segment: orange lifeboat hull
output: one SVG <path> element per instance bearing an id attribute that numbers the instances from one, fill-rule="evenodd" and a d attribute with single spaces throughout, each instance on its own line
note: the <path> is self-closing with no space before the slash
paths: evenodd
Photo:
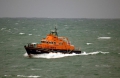
<path id="1" fill-rule="evenodd" d="M 25 48 L 28 55 L 31 56 L 33 54 L 40 54 L 53 53 L 57 53 L 70 54 L 74 53 L 79 54 L 82 52 L 79 50 L 67 50 L 53 49 L 47 49 L 37 48 L 26 46 L 23 47 Z"/>
<path id="2" fill-rule="evenodd" d="M 57 53 L 57 52 L 66 54 L 77 53 L 78 54 L 82 52 L 78 49 L 76 50 L 73 44 L 72 46 L 71 44 L 67 37 L 58 37 L 57 30 L 55 27 L 55 31 L 51 31 L 46 37 L 47 38 L 43 38 L 41 41 L 41 43 L 37 44 L 31 44 L 33 43 L 26 45 L 28 46 L 25 45 L 24 47 L 28 55 L 31 56 L 31 54 L 38 54 L 49 53 L 53 52 L 51 53 Z"/>

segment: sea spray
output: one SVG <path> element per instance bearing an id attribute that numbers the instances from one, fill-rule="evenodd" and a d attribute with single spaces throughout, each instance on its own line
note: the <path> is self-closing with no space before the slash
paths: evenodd
<path id="1" fill-rule="evenodd" d="M 97 52 L 92 52 L 86 53 L 88 52 L 83 52 L 80 54 L 73 53 L 71 54 L 65 54 L 58 52 L 59 53 L 55 53 L 41 54 L 31 54 L 32 56 L 32 58 L 44 58 L 48 59 L 57 58 L 61 58 L 71 56 L 85 55 L 95 55 L 101 53 L 102 54 L 106 54 L 110 52 L 95 51 Z M 28 54 L 26 53 L 25 52 L 24 57 L 28 57 Z"/>

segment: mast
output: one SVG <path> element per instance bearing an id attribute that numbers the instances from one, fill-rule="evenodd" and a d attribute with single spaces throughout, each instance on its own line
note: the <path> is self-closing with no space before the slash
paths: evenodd
<path id="1" fill-rule="evenodd" d="M 55 30 L 56 36 L 58 36 L 57 31 L 57 29 L 55 25 Z"/>
<path id="2" fill-rule="evenodd" d="M 54 35 L 58 37 L 57 30 L 56 25 L 54 30 L 51 30 L 50 34 Z"/>

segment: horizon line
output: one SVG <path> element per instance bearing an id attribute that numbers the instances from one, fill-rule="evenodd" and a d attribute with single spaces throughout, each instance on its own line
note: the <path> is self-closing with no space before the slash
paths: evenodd
<path id="1" fill-rule="evenodd" d="M 54 18 L 55 17 L 0 17 L 1 18 L 44 18 L 53 19 L 120 19 L 120 18 L 75 18 L 77 17 L 73 18 L 69 17 L 69 18 L 64 17 L 64 18 L 59 17 L 59 18 L 58 17 Z"/>

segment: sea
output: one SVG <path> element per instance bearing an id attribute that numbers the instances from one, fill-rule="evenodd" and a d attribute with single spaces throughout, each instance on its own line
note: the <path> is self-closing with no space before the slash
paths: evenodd
<path id="1" fill-rule="evenodd" d="M 0 18 L 0 78 L 120 78 L 120 19 L 91 19 L 69 18 Z M 52 30 L 54 30 L 55 27 L 57 27 L 58 35 L 59 36 L 67 37 L 76 48 L 80 48 L 82 52 L 81 54 L 74 54 L 76 53 L 68 54 L 61 54 L 60 52 L 56 53 L 43 54 L 39 55 L 35 55 L 34 54 L 32 58 L 29 58 L 23 46 L 29 43 L 40 43 L 41 38 L 45 38 L 48 33 Z"/>

